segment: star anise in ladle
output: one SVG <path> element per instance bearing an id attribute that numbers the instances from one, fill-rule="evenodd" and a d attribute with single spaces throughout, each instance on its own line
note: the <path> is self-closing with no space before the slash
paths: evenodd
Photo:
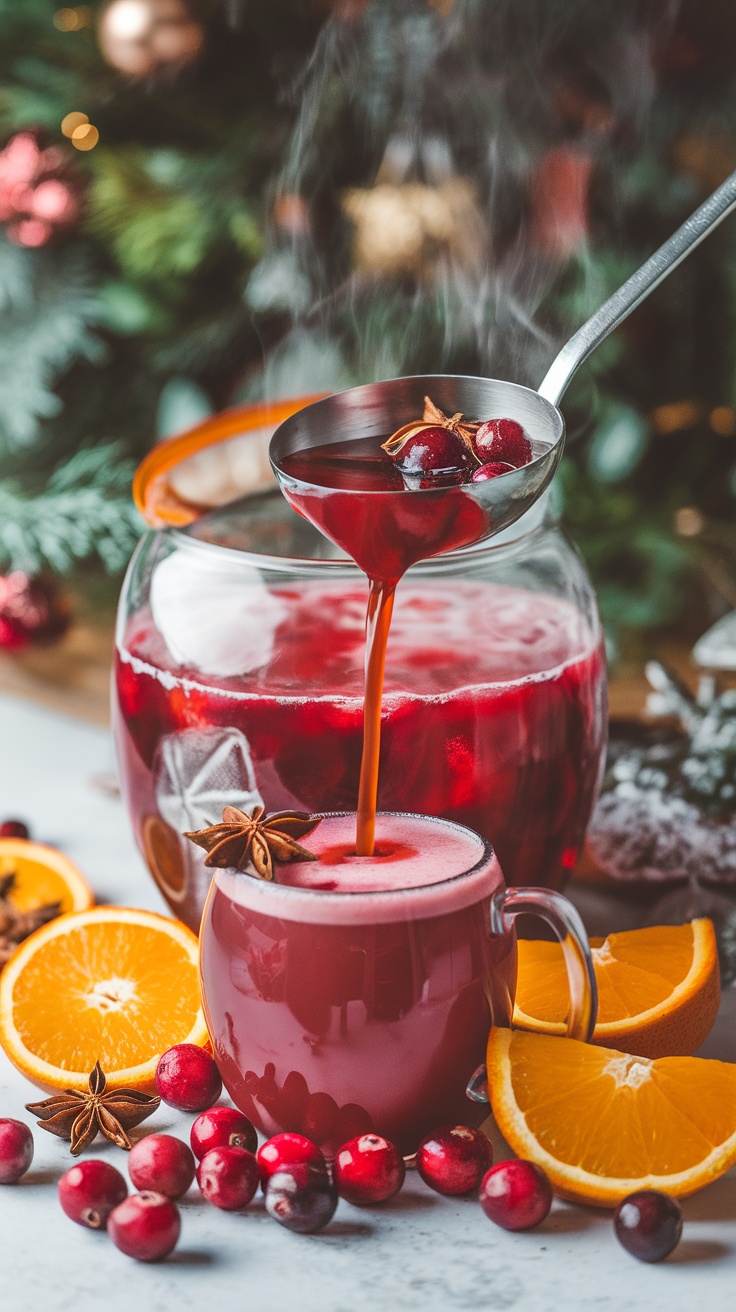
<path id="1" fill-rule="evenodd" d="M 418 435 L 428 428 L 444 428 L 455 434 L 467 448 L 474 463 L 479 463 L 473 447 L 472 436 L 478 427 L 478 423 L 470 423 L 464 420 L 463 412 L 458 412 L 452 416 L 448 416 L 426 395 L 422 419 L 411 421 L 398 429 L 382 444 L 382 448 L 393 458 L 401 452 L 410 439 Z"/>
<path id="2" fill-rule="evenodd" d="M 304 812 L 284 811 L 265 816 L 265 807 L 258 805 L 249 814 L 231 806 L 223 808 L 222 822 L 199 831 L 187 832 L 183 835 L 208 852 L 204 863 L 207 867 L 232 868 L 242 871 L 251 863 L 257 876 L 268 881 L 274 880 L 273 862 L 316 860 L 316 856 L 294 840 L 309 833 L 320 823 L 321 817 Z"/>
<path id="3" fill-rule="evenodd" d="M 107 1089 L 106 1078 L 98 1061 L 89 1077 L 88 1091 L 67 1090 L 37 1103 L 27 1104 L 26 1109 L 40 1118 L 38 1124 L 41 1128 L 70 1142 L 70 1152 L 77 1157 L 100 1132 L 119 1147 L 129 1150 L 132 1146 L 126 1131 L 142 1123 L 159 1105 L 161 1099 L 131 1088 Z"/>

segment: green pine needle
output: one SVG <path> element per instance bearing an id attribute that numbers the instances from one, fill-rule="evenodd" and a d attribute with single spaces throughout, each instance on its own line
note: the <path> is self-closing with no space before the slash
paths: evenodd
<path id="1" fill-rule="evenodd" d="M 77 359 L 99 360 L 103 353 L 102 345 L 89 329 L 97 317 L 97 304 L 86 259 L 77 246 L 58 251 L 27 251 L 0 239 L 0 310 L 4 322 L 0 341 L 0 450 L 12 451 L 37 439 L 41 420 L 57 415 L 62 403 L 52 389 L 58 377 Z"/>
<path id="2" fill-rule="evenodd" d="M 17 484 L 9 481 L 0 482 L 0 567 L 4 570 L 20 569 L 33 574 L 46 567 L 63 574 L 80 562 L 96 557 L 109 572 L 117 572 L 125 566 L 143 526 L 129 498 L 132 463 L 124 459 L 121 443 L 109 443 L 102 446 L 81 450 L 51 476 L 45 490 L 37 496 L 25 496 Z"/>

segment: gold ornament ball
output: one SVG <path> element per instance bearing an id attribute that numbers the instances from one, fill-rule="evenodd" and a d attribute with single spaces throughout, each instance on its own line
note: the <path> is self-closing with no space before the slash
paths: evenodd
<path id="1" fill-rule="evenodd" d="M 122 72 L 136 78 L 145 78 L 165 69 L 171 70 L 189 63 L 197 57 L 204 43 L 204 29 L 181 0 L 112 0 L 101 12 L 98 29 L 98 39 L 101 52 L 106 61 Z"/>

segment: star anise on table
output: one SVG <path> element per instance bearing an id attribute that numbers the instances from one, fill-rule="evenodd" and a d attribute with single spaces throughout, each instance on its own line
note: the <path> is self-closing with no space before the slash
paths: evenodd
<path id="1" fill-rule="evenodd" d="M 286 811 L 265 815 L 265 807 L 258 805 L 249 814 L 231 806 L 223 808 L 222 822 L 199 831 L 186 832 L 184 836 L 209 852 L 204 864 L 208 867 L 233 868 L 243 872 L 251 862 L 257 876 L 268 881 L 274 880 L 273 862 L 316 860 L 316 856 L 294 840 L 309 833 L 320 823 L 321 817 L 304 812 Z"/>
<path id="2" fill-rule="evenodd" d="M 21 942 L 37 929 L 60 914 L 62 905 L 58 902 L 50 903 L 27 910 L 20 910 L 10 899 L 16 877 L 13 871 L 0 876 L 0 968 L 4 965 Z"/>
<path id="3" fill-rule="evenodd" d="M 41 1128 L 70 1142 L 70 1152 L 76 1156 L 92 1143 L 99 1131 L 119 1147 L 129 1150 L 132 1146 L 126 1131 L 141 1123 L 160 1105 L 160 1098 L 127 1088 L 107 1090 L 106 1078 L 98 1061 L 90 1075 L 88 1091 L 67 1090 L 37 1103 L 27 1104 L 26 1109 L 40 1118 L 38 1124 Z"/>
<path id="4" fill-rule="evenodd" d="M 466 445 L 477 461 L 472 443 L 472 436 L 479 426 L 478 423 L 465 421 L 462 411 L 448 417 L 429 397 L 425 396 L 422 420 L 411 421 L 401 427 L 382 444 L 382 449 L 392 456 L 398 454 L 409 439 L 428 427 L 444 427 L 456 434 Z"/>

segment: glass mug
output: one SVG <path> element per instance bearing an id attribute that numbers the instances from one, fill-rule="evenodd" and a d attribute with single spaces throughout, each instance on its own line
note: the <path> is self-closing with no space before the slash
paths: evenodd
<path id="1" fill-rule="evenodd" d="M 354 889 L 306 885 L 330 871 L 318 861 L 278 867 L 279 880 L 304 879 L 304 883 L 268 882 L 232 871 L 215 871 L 202 920 L 200 962 L 204 1009 L 217 1062 L 229 1096 L 267 1136 L 286 1130 L 304 1133 L 330 1155 L 353 1136 L 372 1131 L 393 1140 L 405 1155 L 414 1152 L 423 1135 L 443 1124 L 479 1123 L 483 1064 L 489 1027 L 510 1024 L 516 980 L 515 916 L 524 913 L 542 916 L 563 944 L 571 993 L 568 1034 L 587 1040 L 593 1028 L 597 1005 L 594 973 L 586 934 L 575 907 L 559 892 L 536 888 L 506 888 L 498 860 L 489 842 L 463 826 L 445 820 L 383 812 L 377 818 L 377 852 L 391 856 L 407 824 L 417 848 L 436 853 L 438 844 L 450 843 L 450 858 L 429 860 L 426 882 L 402 886 L 389 870 L 388 886 L 357 892 L 365 871 L 353 875 Z M 343 822 L 343 836 L 354 834 L 352 814 L 338 812 L 324 817 L 330 826 Z M 349 857 L 341 865 L 350 880 L 349 863 L 376 859 Z"/>

